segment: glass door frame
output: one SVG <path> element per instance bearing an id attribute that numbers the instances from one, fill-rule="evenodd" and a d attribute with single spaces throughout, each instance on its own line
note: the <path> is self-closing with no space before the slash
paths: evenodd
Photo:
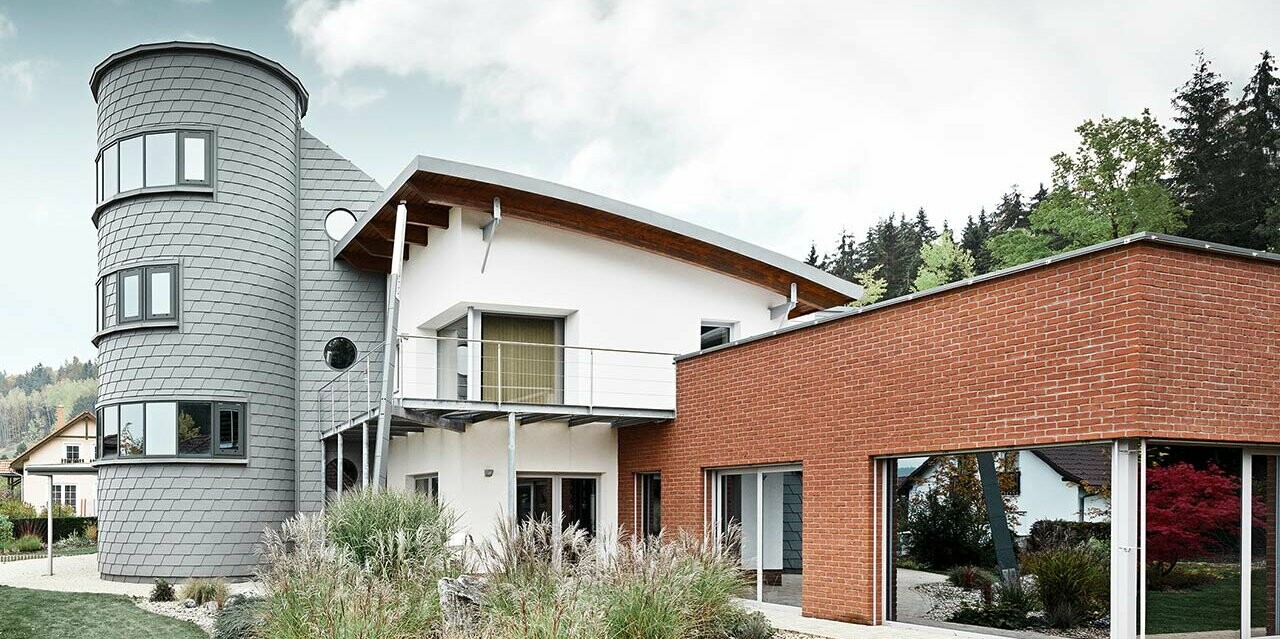
<path id="1" fill-rule="evenodd" d="M 1140 536 L 1140 553 L 1137 606 L 1139 613 L 1137 622 L 1136 635 L 1139 639 L 1146 639 L 1147 614 L 1147 528 L 1146 524 L 1147 496 L 1148 447 L 1152 445 L 1235 449 L 1241 451 L 1240 532 L 1241 554 L 1239 635 L 1241 639 L 1261 639 L 1280 635 L 1267 635 L 1256 638 L 1252 637 L 1252 584 L 1253 488 L 1253 456 L 1260 456 L 1277 458 L 1276 468 L 1280 468 L 1280 446 L 1255 446 L 1226 442 L 1207 442 L 1187 440 L 1145 439 L 1141 443 L 1137 517 Z M 1113 639 L 1123 636 L 1116 634 L 1114 622 L 1115 608 L 1113 595 Z M 1274 508 L 1276 504 L 1268 502 L 1267 507 Z M 1116 585 L 1113 577 L 1113 593 Z M 1113 522 L 1115 509 L 1113 502 Z"/>
<path id="2" fill-rule="evenodd" d="M 712 530 L 716 546 L 723 544 L 722 497 L 723 478 L 727 476 L 755 474 L 756 480 L 756 530 L 755 603 L 764 603 L 764 536 L 763 532 L 764 488 L 764 474 L 798 472 L 803 475 L 803 465 L 799 463 L 715 468 L 706 470 L 708 483 L 711 488 L 711 514 Z M 796 606 L 785 606 L 790 609 Z"/>

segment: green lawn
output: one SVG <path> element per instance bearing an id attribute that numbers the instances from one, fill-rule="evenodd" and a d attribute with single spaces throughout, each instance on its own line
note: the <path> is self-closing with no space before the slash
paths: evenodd
<path id="1" fill-rule="evenodd" d="M 0 639 L 61 639 L 69 637 L 91 637 L 95 639 L 139 639 L 144 637 L 162 639 L 207 639 L 207 635 L 193 624 L 146 612 L 135 606 L 127 597 L 115 595 L 53 592 L 0 586 Z"/>
<path id="2" fill-rule="evenodd" d="M 1221 580 L 1195 590 L 1166 592 L 1150 591 L 1147 595 L 1147 633 L 1151 634 L 1238 629 L 1240 613 L 1240 582 L 1238 572 L 1233 571 Z M 1265 574 L 1261 569 L 1255 569 L 1252 577 L 1253 585 L 1251 610 L 1254 628 L 1265 626 L 1266 609 Z"/>

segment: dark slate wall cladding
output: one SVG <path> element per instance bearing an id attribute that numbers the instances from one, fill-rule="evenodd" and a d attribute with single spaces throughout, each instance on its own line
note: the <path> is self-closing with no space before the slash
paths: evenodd
<path id="1" fill-rule="evenodd" d="M 324 413 L 316 409 L 320 387 L 339 375 L 324 364 L 322 354 L 325 343 L 335 336 L 346 336 L 355 343 L 361 356 L 371 353 L 369 367 L 374 397 L 380 392 L 381 367 L 380 348 L 383 338 L 386 277 L 381 274 L 358 271 L 332 259 L 333 243 L 324 231 L 324 219 L 334 208 L 346 208 L 357 215 L 366 210 L 383 190 L 377 183 L 347 160 L 304 131 L 301 143 L 302 180 L 300 193 L 301 345 L 299 368 L 302 408 L 299 418 L 298 509 L 304 513 L 320 510 L 324 497 L 322 465 L 324 450 L 317 436 L 328 425 L 320 423 Z M 355 411 L 364 412 L 364 361 L 358 361 L 350 375 Z M 345 399 L 345 381 L 337 383 Z M 376 438 L 371 436 L 370 456 Z"/>
<path id="2" fill-rule="evenodd" d="M 99 402 L 110 403 L 122 400 L 192 396 L 248 401 L 248 463 L 127 463 L 101 466 L 99 475 L 100 571 L 106 579 L 143 580 L 197 576 L 242 576 L 252 573 L 261 532 L 295 512 L 298 284 L 297 217 L 299 102 L 290 84 L 255 64 L 225 56 L 169 51 L 128 59 L 107 70 L 100 83 L 98 113 L 100 147 L 121 135 L 156 126 L 186 126 L 215 129 L 215 194 L 158 194 L 129 199 L 106 207 L 99 216 L 99 275 L 137 261 L 176 261 L 180 263 L 181 328 L 136 330 L 107 334 L 99 344 Z"/>

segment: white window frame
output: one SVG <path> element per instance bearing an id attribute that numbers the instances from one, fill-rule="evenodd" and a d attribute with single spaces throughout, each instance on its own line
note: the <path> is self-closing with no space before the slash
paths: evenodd
<path id="1" fill-rule="evenodd" d="M 433 503 L 440 504 L 440 492 L 439 473 L 436 472 L 411 475 L 409 476 L 410 482 L 409 488 L 414 494 L 427 496 Z M 425 481 L 430 483 L 434 483 L 434 491 L 423 492 L 418 490 L 418 482 Z"/>
<path id="2" fill-rule="evenodd" d="M 764 604 L 764 570 L 763 566 L 764 548 L 763 519 L 764 474 L 803 472 L 803 464 L 775 464 L 770 465 L 717 468 L 707 470 L 707 480 L 711 487 L 711 508 L 712 530 L 717 545 L 722 543 L 722 517 L 721 500 L 723 479 L 727 476 L 755 474 L 756 478 L 756 533 L 755 602 Z"/>
<path id="3" fill-rule="evenodd" d="M 69 460 L 70 464 L 72 459 L 77 462 L 81 460 L 80 449 L 80 444 L 66 444 L 64 450 L 64 459 Z M 72 449 L 75 449 L 75 455 L 71 456 Z"/>

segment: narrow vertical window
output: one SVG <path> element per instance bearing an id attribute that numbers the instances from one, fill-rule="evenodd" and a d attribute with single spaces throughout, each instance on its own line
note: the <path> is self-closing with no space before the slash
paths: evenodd
<path id="1" fill-rule="evenodd" d="M 206 163 L 207 157 L 207 138 L 205 134 L 189 133 L 182 135 L 182 182 L 208 182 Z"/>
<path id="2" fill-rule="evenodd" d="M 118 145 L 112 144 L 103 151 L 101 160 L 102 168 L 102 191 L 102 198 L 105 199 L 112 197 L 119 192 L 118 177 Z"/>
<path id="3" fill-rule="evenodd" d="M 210 454 L 212 437 L 211 407 L 210 403 L 179 403 L 178 408 L 177 436 L 178 442 L 178 454 L 183 455 L 197 455 L 206 456 Z"/>
<path id="4" fill-rule="evenodd" d="M 218 447 L 215 454 L 238 456 L 243 454 L 242 427 L 241 421 L 242 415 L 240 406 L 231 404 L 217 404 L 218 432 Z"/>
<path id="5" fill-rule="evenodd" d="M 147 298 L 148 302 L 147 319 L 161 319 L 173 317 L 174 267 L 170 266 L 147 267 Z"/>
<path id="6" fill-rule="evenodd" d="M 139 456 L 144 453 L 145 438 L 144 423 L 145 418 L 144 405 L 137 402 L 137 404 L 125 404 L 120 407 L 119 453 L 120 457 Z"/>
<path id="7" fill-rule="evenodd" d="M 144 182 L 143 137 L 135 137 L 119 142 L 119 192 L 125 192 L 142 188 Z"/>
<path id="8" fill-rule="evenodd" d="M 177 133 L 167 133 L 149 134 L 145 136 L 146 164 L 145 178 L 147 187 L 168 186 L 176 183 L 177 173 Z"/>
<path id="9" fill-rule="evenodd" d="M 146 429 L 145 438 L 147 447 L 146 454 L 150 456 L 170 456 L 176 454 L 176 404 L 169 402 L 146 403 L 145 424 Z"/>
<path id="10" fill-rule="evenodd" d="M 118 406 L 107 406 L 100 411 L 100 457 L 115 457 L 118 453 Z"/>
<path id="11" fill-rule="evenodd" d="M 122 272 L 119 279 L 118 292 L 119 317 L 120 321 L 136 320 L 141 318 L 142 291 L 141 271 L 135 269 Z"/>

